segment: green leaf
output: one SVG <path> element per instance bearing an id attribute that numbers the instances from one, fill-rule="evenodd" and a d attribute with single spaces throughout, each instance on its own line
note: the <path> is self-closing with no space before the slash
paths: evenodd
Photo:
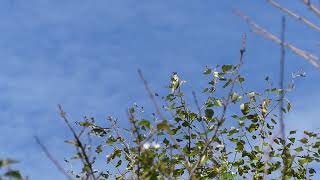
<path id="1" fill-rule="evenodd" d="M 231 128 L 228 135 L 230 136 L 238 132 L 239 132 L 239 130 L 235 128 Z"/>
<path id="2" fill-rule="evenodd" d="M 195 113 L 189 113 L 189 116 L 190 120 L 193 120 L 197 118 L 197 114 Z"/>
<path id="3" fill-rule="evenodd" d="M 232 102 L 236 102 L 238 100 L 239 96 L 236 92 L 233 92 L 231 96 L 231 100 Z"/>
<path id="4" fill-rule="evenodd" d="M 298 161 L 301 166 L 302 166 L 306 163 L 308 163 L 308 160 L 305 158 L 301 158 L 303 159 L 299 159 Z"/>
<path id="5" fill-rule="evenodd" d="M 311 174 L 312 174 L 316 173 L 315 169 L 311 168 L 309 170 L 310 175 Z"/>
<path id="6" fill-rule="evenodd" d="M 169 145 L 169 141 L 165 138 L 163 141 L 164 144 L 168 146 Z"/>
<path id="7" fill-rule="evenodd" d="M 228 79 L 228 81 L 221 87 L 225 88 L 231 84 L 232 80 L 233 79 Z"/>
<path id="8" fill-rule="evenodd" d="M 320 149 L 320 141 L 317 141 L 313 146 L 313 148 L 315 148 Z M 320 155 L 320 151 L 319 149 L 319 153 Z"/>
<path id="9" fill-rule="evenodd" d="M 249 130 L 247 131 L 251 133 L 252 132 L 258 130 L 259 126 L 259 124 L 255 124 L 253 123 L 247 128 L 245 129 Z"/>
<path id="10" fill-rule="evenodd" d="M 294 143 L 296 139 L 294 138 L 287 138 L 291 141 L 290 142 Z"/>
<path id="11" fill-rule="evenodd" d="M 290 102 L 287 102 L 287 112 L 289 112 L 291 110 L 292 106 Z"/>
<path id="12" fill-rule="evenodd" d="M 296 131 L 290 131 L 290 135 L 295 134 L 296 134 Z"/>
<path id="13" fill-rule="evenodd" d="M 299 147 L 294 149 L 296 152 L 302 152 L 303 150 L 303 148 L 302 147 Z"/>
<path id="14" fill-rule="evenodd" d="M 255 97 L 255 92 L 250 92 L 249 94 L 248 92 L 248 96 L 251 100 L 252 99 Z"/>
<path id="15" fill-rule="evenodd" d="M 147 120 L 142 120 L 138 122 L 138 125 L 143 126 L 144 126 L 150 129 L 151 127 L 151 123 Z"/>
<path id="16" fill-rule="evenodd" d="M 241 77 L 240 75 L 239 78 L 238 78 L 240 83 L 242 84 L 245 80 L 245 78 Z"/>
<path id="17" fill-rule="evenodd" d="M 121 166 L 122 162 L 122 160 L 119 160 L 116 165 L 116 167 L 117 167 Z"/>
<path id="18" fill-rule="evenodd" d="M 214 115 L 214 111 L 211 109 L 206 109 L 205 111 L 205 115 L 207 119 L 212 119 L 213 115 Z"/>
<path id="19" fill-rule="evenodd" d="M 308 139 L 306 138 L 304 138 L 300 140 L 301 143 L 306 144 L 308 143 Z"/>
<path id="20" fill-rule="evenodd" d="M 120 157 L 121 155 L 122 150 L 118 149 L 115 149 L 111 154 L 107 155 L 107 163 L 108 163 L 116 157 Z"/>
<path id="21" fill-rule="evenodd" d="M 266 81 L 269 81 L 269 77 L 267 75 L 265 78 Z"/>
<path id="22" fill-rule="evenodd" d="M 245 115 L 249 113 L 250 111 L 249 104 L 248 103 L 244 103 L 240 105 L 240 109 L 243 114 Z"/>
<path id="23" fill-rule="evenodd" d="M 112 136 L 111 136 L 107 139 L 106 144 L 112 144 L 116 142 L 117 140 Z"/>
<path id="24" fill-rule="evenodd" d="M 166 122 L 162 122 L 158 124 L 157 127 L 158 129 L 163 130 L 168 130 L 170 127 L 168 123 Z"/>
<path id="25" fill-rule="evenodd" d="M 121 175 L 117 175 L 115 179 L 118 180 L 123 180 L 125 178 Z"/>
<path id="26" fill-rule="evenodd" d="M 20 179 L 18 180 L 22 179 L 22 177 L 19 171 L 13 170 L 9 171 L 4 174 L 4 176 L 13 178 Z"/>
<path id="27" fill-rule="evenodd" d="M 93 126 L 91 125 L 93 124 L 87 121 L 83 122 L 80 122 L 79 125 L 85 127 Z"/>
<path id="28" fill-rule="evenodd" d="M 185 169 L 175 169 L 173 173 L 173 176 L 176 177 L 180 177 L 182 174 L 183 176 L 184 170 Z"/>
<path id="29" fill-rule="evenodd" d="M 204 72 L 205 75 L 211 74 L 212 70 L 208 68 L 206 68 Z"/>
<path id="30" fill-rule="evenodd" d="M 222 68 L 223 72 L 226 72 L 231 70 L 233 66 L 231 65 L 223 65 Z"/>
<path id="31" fill-rule="evenodd" d="M 186 121 L 185 120 L 182 124 L 183 127 L 188 127 L 189 125 L 190 124 Z"/>
<path id="32" fill-rule="evenodd" d="M 104 150 L 102 150 L 102 145 L 98 145 L 96 148 L 95 152 L 99 154 L 100 153 Z"/>
<path id="33" fill-rule="evenodd" d="M 276 120 L 272 118 L 271 119 L 272 123 L 277 124 Z"/>
<path id="34" fill-rule="evenodd" d="M 312 132 L 306 131 L 304 131 L 304 135 L 305 134 L 310 137 L 316 137 L 317 135 L 317 134 Z"/>
<path id="35" fill-rule="evenodd" d="M 219 107 L 223 105 L 221 100 L 215 100 L 214 102 L 214 106 L 219 106 Z"/>
<path id="36" fill-rule="evenodd" d="M 244 150 L 245 141 L 241 140 L 237 142 L 235 150 L 238 150 L 236 151 L 240 152 Z"/>
<path id="37" fill-rule="evenodd" d="M 18 163 L 20 162 L 12 159 L 3 159 L 5 160 L 0 160 L 0 168 L 3 167 L 5 167 L 12 164 Z"/>

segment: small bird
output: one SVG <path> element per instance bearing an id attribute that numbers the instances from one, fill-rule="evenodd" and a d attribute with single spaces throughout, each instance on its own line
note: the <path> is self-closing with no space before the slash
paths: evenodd
<path id="1" fill-rule="evenodd" d="M 179 87 L 183 84 L 187 82 L 188 81 L 182 80 L 181 81 L 177 73 L 178 72 L 173 72 L 171 78 L 171 82 L 169 87 L 171 88 L 171 93 L 174 94 Z"/>
<path id="2" fill-rule="evenodd" d="M 171 82 L 170 86 L 171 90 L 171 93 L 175 93 L 175 91 L 179 88 L 180 82 L 179 78 L 177 74 L 177 72 L 173 72 L 172 76 L 171 77 Z"/>

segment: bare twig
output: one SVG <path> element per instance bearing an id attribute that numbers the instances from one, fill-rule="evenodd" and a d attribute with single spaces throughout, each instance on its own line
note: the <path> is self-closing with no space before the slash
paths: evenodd
<path id="1" fill-rule="evenodd" d="M 37 136 L 34 136 L 34 138 L 36 142 L 40 147 L 47 157 L 56 167 L 68 180 L 73 180 L 73 179 L 62 167 L 58 162 L 59 161 L 55 160 L 48 150 L 45 146 L 40 140 Z"/>
<path id="2" fill-rule="evenodd" d="M 281 131 L 282 139 L 285 140 L 285 128 L 283 114 L 283 110 L 282 110 L 284 106 L 284 101 L 283 103 L 284 97 L 284 74 L 285 56 L 285 48 L 283 43 L 285 40 L 285 21 L 285 17 L 283 17 L 282 20 L 281 41 L 281 49 L 280 66 L 280 81 L 279 83 L 281 91 L 280 94 L 280 101 L 279 112 L 280 126 Z"/>
<path id="3" fill-rule="evenodd" d="M 112 127 L 117 136 L 117 139 L 120 139 L 120 141 L 125 148 L 128 149 L 128 153 L 125 152 L 127 155 L 131 160 L 132 162 L 132 155 L 130 150 L 130 146 L 129 143 L 127 143 L 126 139 L 124 137 L 119 131 L 118 123 L 117 120 L 111 117 L 109 117 L 110 120 L 112 124 Z"/>
<path id="4" fill-rule="evenodd" d="M 234 13 L 238 16 L 242 18 L 250 27 L 253 32 L 266 38 L 280 45 L 281 44 L 281 40 L 276 36 L 261 27 L 253 21 L 247 16 L 246 16 L 241 12 L 238 10 L 234 10 Z M 284 47 L 288 48 L 290 50 L 299 56 L 303 58 L 313 65 L 315 67 L 318 69 L 320 69 L 320 61 L 318 57 L 310 53 L 300 49 L 287 42 L 283 42 Z"/>
<path id="5" fill-rule="evenodd" d="M 143 144 L 141 143 L 140 138 L 140 133 L 138 127 L 137 128 L 135 118 L 133 114 L 134 113 L 131 113 L 128 109 L 127 113 L 128 119 L 132 126 L 133 132 L 136 136 L 137 142 L 136 142 L 138 145 L 138 159 L 139 159 L 139 158 L 141 155 L 141 149 Z M 137 179 L 140 180 L 140 170 L 141 172 L 140 160 L 139 160 L 138 161 L 137 168 Z"/>
<path id="6" fill-rule="evenodd" d="M 287 147 L 286 144 L 285 131 L 284 116 L 283 112 L 284 104 L 283 99 L 284 101 L 284 93 L 285 95 L 284 88 L 284 74 L 285 52 L 285 48 L 283 43 L 285 39 L 285 29 L 286 31 L 285 17 L 283 17 L 282 20 L 281 39 L 281 48 L 280 67 L 280 90 L 281 88 L 280 97 L 280 106 L 279 110 L 280 126 L 280 131 L 282 138 L 282 139 L 284 142 L 284 150 L 282 151 L 286 151 Z M 288 166 L 287 160 L 283 159 L 283 163 L 284 165 L 282 173 L 282 178 L 285 179 L 285 176 Z"/>
<path id="7" fill-rule="evenodd" d="M 304 17 L 299 15 L 292 11 L 282 6 L 276 2 L 272 0 L 267 0 L 267 2 L 268 2 L 274 7 L 285 13 L 290 16 L 303 23 L 316 30 L 316 31 L 320 31 L 320 27 L 316 25 L 315 24 Z"/>
<path id="8" fill-rule="evenodd" d="M 281 42 L 283 43 L 280 43 L 281 48 L 280 55 L 281 53 L 280 60 L 280 80 L 279 84 L 281 91 L 280 95 L 279 108 L 279 115 L 280 125 L 280 129 L 279 133 L 284 141 L 286 141 L 285 134 L 285 126 L 283 116 L 283 103 L 285 91 L 284 90 L 284 77 L 285 53 L 285 49 L 284 45 L 285 39 L 285 34 L 286 26 L 285 17 L 282 18 L 281 37 Z M 265 153 L 266 158 L 266 162 L 264 168 L 264 174 L 263 179 L 266 179 L 268 175 L 268 167 L 269 169 L 268 163 L 270 160 L 270 150 L 266 150 Z M 273 137 L 271 143 L 269 147 L 271 147 L 274 142 L 274 139 L 279 136 L 277 135 Z M 285 176 L 285 172 L 283 169 L 282 174 L 283 178 Z M 288 167 L 287 166 L 284 161 L 284 167 Z M 285 144 L 284 147 L 285 148 L 286 148 Z M 278 105 L 274 106 L 277 107 L 277 106 Z M 269 112 L 270 113 L 272 110 Z"/>
<path id="9" fill-rule="evenodd" d="M 180 97 L 180 100 L 181 106 L 186 114 L 187 114 L 186 119 L 187 124 L 188 122 L 188 127 L 187 131 L 188 129 L 187 135 L 188 133 L 188 153 L 192 152 L 191 151 L 191 138 L 192 140 L 191 135 L 191 123 L 189 115 L 189 110 L 187 109 L 185 99 L 184 101 L 182 97 Z M 191 159 L 191 156 L 188 156 L 188 160 L 190 163 Z M 181 91 L 181 89 L 179 85 L 179 94 Z"/>
<path id="10" fill-rule="evenodd" d="M 93 180 L 97 180 L 96 179 L 92 165 L 92 164 L 89 159 L 89 158 L 85 149 L 85 147 L 82 143 L 80 139 L 73 128 L 69 122 L 69 121 L 66 116 L 66 114 L 63 110 L 62 106 L 60 105 L 58 105 L 59 110 L 61 118 L 62 118 L 68 127 L 69 129 L 72 133 L 76 142 L 78 153 L 79 153 L 84 157 L 80 159 L 82 159 L 84 163 L 84 165 L 88 166 L 90 173 L 89 171 L 89 176 L 92 177 Z"/>
<path id="11" fill-rule="evenodd" d="M 148 83 L 144 77 L 141 70 L 139 69 L 138 68 L 138 73 L 141 80 L 143 81 L 144 85 L 145 88 L 156 110 L 157 115 L 158 114 L 161 119 L 162 120 L 166 120 L 166 119 L 163 114 L 162 114 L 158 105 L 156 101 L 153 93 L 151 89 L 149 88 Z"/>
<path id="12" fill-rule="evenodd" d="M 311 0 L 302 0 L 303 2 L 310 10 L 311 11 L 316 15 L 320 17 L 320 10 L 314 5 L 309 1 Z"/>
<path id="13" fill-rule="evenodd" d="M 156 110 L 157 115 L 158 114 L 162 121 L 165 121 L 166 119 L 163 114 L 162 114 L 160 109 L 157 103 L 153 93 L 149 86 L 147 81 L 144 77 L 142 72 L 139 68 L 138 70 L 138 73 L 140 78 L 144 84 L 145 89 L 147 92 Z M 144 139 L 141 143 L 142 145 L 148 141 L 148 140 L 152 138 L 153 135 L 157 132 L 157 128 L 153 128 L 150 133 L 149 136 Z"/>
<path id="14" fill-rule="evenodd" d="M 206 142 L 208 141 L 208 134 L 207 136 L 208 130 L 205 125 L 203 121 L 202 120 L 203 120 L 201 108 L 200 108 L 197 97 L 195 92 L 193 91 L 192 93 L 194 100 L 196 106 L 200 117 L 201 118 L 201 125 L 205 134 Z"/>

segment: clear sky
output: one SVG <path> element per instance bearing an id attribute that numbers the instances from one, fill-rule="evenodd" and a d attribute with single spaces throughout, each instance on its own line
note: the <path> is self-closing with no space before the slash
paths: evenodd
<path id="1" fill-rule="evenodd" d="M 242 71 L 248 78 L 248 84 L 253 88 L 261 88 L 261 80 L 268 74 L 277 83 L 279 56 L 279 47 L 271 42 L 252 33 L 244 22 L 232 13 L 232 8 L 238 8 L 272 32 L 279 35 L 282 14 L 263 1 L 241 0 L 207 0 L 197 1 L 175 0 L 96 0 L 92 1 L 76 0 L 0 0 L 0 7 L 0 158 L 7 157 L 22 160 L 19 166 L 24 174 L 35 180 L 46 179 L 51 180 L 63 178 L 35 143 L 32 137 L 38 135 L 58 160 L 63 161 L 63 157 L 70 157 L 71 148 L 62 142 L 71 136 L 57 114 L 57 104 L 62 104 L 72 120 L 79 120 L 85 115 L 101 118 L 111 115 L 120 117 L 120 123 L 126 126 L 125 109 L 135 102 L 144 105 L 150 104 L 136 71 L 140 67 L 154 90 L 164 92 L 171 72 L 176 71 L 189 82 L 184 86 L 188 89 L 199 89 L 203 83 L 202 72 L 206 65 L 237 63 L 242 32 L 247 32 L 247 53 L 245 59 L 245 65 Z M 289 96 L 295 108 L 292 113 L 286 117 L 288 128 L 301 129 L 312 129 L 320 127 L 320 95 L 320 72 L 304 60 L 290 52 L 287 51 L 286 78 L 290 79 L 291 73 L 302 69 L 307 73 L 307 77 L 296 82 L 297 89 Z M 290 18 L 287 18 L 287 40 L 317 55 L 319 48 L 319 33 Z M 318 22 L 320 21 L 303 6 L 300 0 L 283 0 L 278 1 Z"/>

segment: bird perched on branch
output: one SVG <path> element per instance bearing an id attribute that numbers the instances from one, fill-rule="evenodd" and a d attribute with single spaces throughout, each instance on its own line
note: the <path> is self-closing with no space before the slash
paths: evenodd
<path id="1" fill-rule="evenodd" d="M 178 75 L 177 72 L 173 72 L 171 78 L 171 82 L 169 87 L 171 88 L 171 92 L 172 94 L 175 93 L 178 88 L 184 83 L 186 83 L 186 81 L 184 80 L 180 80 Z"/>

